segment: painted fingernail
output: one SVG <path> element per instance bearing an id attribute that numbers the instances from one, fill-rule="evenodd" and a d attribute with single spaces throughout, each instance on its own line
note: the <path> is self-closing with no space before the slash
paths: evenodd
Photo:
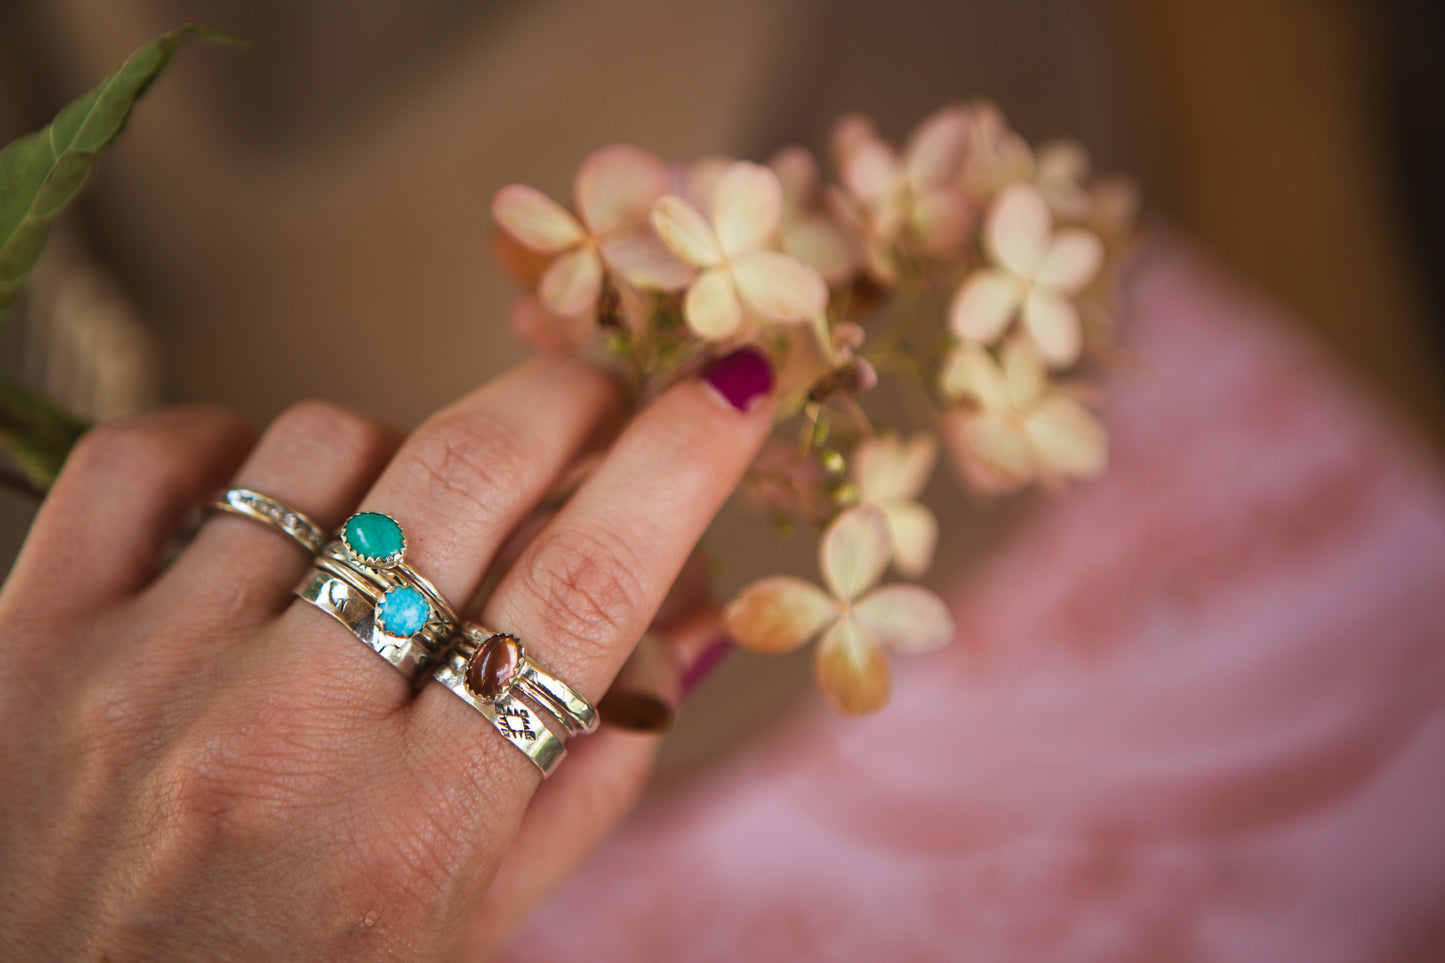
<path id="1" fill-rule="evenodd" d="M 729 404 L 740 412 L 746 412 L 756 400 L 770 392 L 774 383 L 772 367 L 766 355 L 756 347 L 747 345 L 714 360 L 702 374 L 702 379 L 716 391 Z"/>
<path id="2" fill-rule="evenodd" d="M 708 677 L 710 676 L 732 650 L 733 644 L 729 638 L 724 637 L 717 640 L 700 654 L 697 659 L 684 673 L 681 685 L 682 690 L 681 695 L 685 700 Z"/>

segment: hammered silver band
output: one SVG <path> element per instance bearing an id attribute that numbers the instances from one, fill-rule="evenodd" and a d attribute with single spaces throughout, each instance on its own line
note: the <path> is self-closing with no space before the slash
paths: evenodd
<path id="1" fill-rule="evenodd" d="M 366 579 L 383 592 L 388 588 L 398 584 L 407 585 L 420 591 L 428 600 L 450 633 L 458 632 L 461 622 L 455 610 L 431 581 L 403 561 L 387 569 L 376 569 L 357 562 L 346 552 L 339 539 L 333 539 L 325 544 L 318 553 L 318 561 L 326 561 L 345 567 Z"/>
<path id="2" fill-rule="evenodd" d="M 514 635 L 493 632 L 477 624 L 467 623 L 449 657 L 436 667 L 432 676 L 487 718 L 499 732 L 526 755 L 547 776 L 565 754 L 563 743 L 567 737 L 592 732 L 598 727 L 599 718 L 596 709 L 582 694 L 535 662 Z M 497 682 L 497 691 L 487 691 L 487 685 L 476 683 L 473 661 L 480 658 L 488 645 L 494 645 L 501 639 L 511 653 L 508 678 Z M 531 723 L 535 718 L 544 722 L 541 730 Z"/>
<path id="3" fill-rule="evenodd" d="M 261 523 L 296 542 L 311 555 L 317 554 L 326 540 L 325 532 L 308 516 L 275 499 L 250 489 L 232 488 L 217 494 L 207 505 L 208 510 L 236 515 Z"/>
<path id="4" fill-rule="evenodd" d="M 411 637 L 401 638 L 389 634 L 379 625 L 375 616 L 379 596 L 374 587 L 357 576 L 318 561 L 296 589 L 295 594 L 333 617 L 396 669 L 415 686 L 428 676 L 446 650 L 447 637 L 444 633 L 424 629 Z"/>

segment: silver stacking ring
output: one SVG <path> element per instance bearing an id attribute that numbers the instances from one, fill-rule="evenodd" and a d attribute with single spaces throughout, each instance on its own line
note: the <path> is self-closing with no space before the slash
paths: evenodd
<path id="1" fill-rule="evenodd" d="M 219 493 L 207 505 L 208 510 L 232 514 L 259 522 L 296 542 L 310 554 L 315 555 L 320 551 L 326 539 L 324 531 L 309 517 L 277 500 L 253 490 L 242 488 L 232 488 Z"/>
<path id="2" fill-rule="evenodd" d="M 547 777 L 565 755 L 564 741 L 568 736 L 591 732 L 597 728 L 598 716 L 595 707 L 575 689 L 547 671 L 528 656 L 519 638 L 507 633 L 497 633 L 468 622 L 451 653 L 432 673 L 435 678 L 485 717 L 500 734 L 525 754 Z"/>
<path id="3" fill-rule="evenodd" d="M 431 582 L 405 562 L 406 535 L 397 521 L 381 513 L 367 512 L 354 515 L 344 523 L 337 538 L 322 547 L 311 570 L 296 589 L 297 595 L 336 618 L 356 636 L 416 684 L 428 674 L 446 649 L 459 626 L 455 611 Z"/>

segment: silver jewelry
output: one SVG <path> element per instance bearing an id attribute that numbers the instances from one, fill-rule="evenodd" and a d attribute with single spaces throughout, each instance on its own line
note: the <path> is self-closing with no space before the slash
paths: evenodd
<path id="1" fill-rule="evenodd" d="M 298 543 L 311 555 L 317 554 L 326 540 L 322 528 L 304 514 L 271 497 L 250 489 L 232 488 L 219 493 L 206 505 L 209 510 L 227 513 L 251 519 L 261 523 Z"/>
<path id="2" fill-rule="evenodd" d="M 460 617 L 432 582 L 405 561 L 407 541 L 401 525 L 388 515 L 376 512 L 362 512 L 352 516 L 344 522 L 336 539 L 324 546 L 322 555 L 365 572 L 383 587 L 399 583 L 408 585 L 425 595 L 440 616 L 454 632 L 460 628 Z"/>
<path id="3" fill-rule="evenodd" d="M 438 618 L 432 617 L 410 635 L 399 635 L 387 629 L 384 618 L 378 618 L 378 607 L 384 606 L 387 594 L 354 571 L 318 560 L 294 593 L 339 621 L 361 641 L 392 665 L 414 685 L 418 684 L 433 668 L 444 651 L 450 634 Z"/>
<path id="4" fill-rule="evenodd" d="M 518 748 L 547 776 L 566 753 L 562 742 L 569 736 L 595 731 L 599 715 L 589 701 L 569 685 L 545 670 L 527 655 L 520 640 L 511 634 L 497 633 L 468 622 L 448 658 L 435 668 L 432 676 L 491 721 L 494 727 Z M 541 720 L 541 728 L 531 724 L 532 719 Z"/>

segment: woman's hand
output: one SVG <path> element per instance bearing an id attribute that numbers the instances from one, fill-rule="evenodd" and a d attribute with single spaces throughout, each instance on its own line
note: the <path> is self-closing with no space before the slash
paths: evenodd
<path id="1" fill-rule="evenodd" d="M 81 441 L 41 511 L 0 597 L 4 674 L 0 698 L 0 939 L 8 959 L 428 959 L 495 955 L 516 927 L 626 811 L 642 785 L 658 740 L 606 728 L 569 742 L 570 755 L 540 793 L 538 771 L 461 699 L 431 680 L 417 690 L 332 618 L 291 594 L 312 561 L 280 534 L 234 516 L 216 516 L 162 573 L 156 561 L 192 507 L 227 484 L 260 490 L 333 527 L 358 509 L 388 513 L 406 526 L 409 562 L 456 605 L 470 599 L 500 548 L 577 458 L 611 438 L 623 409 L 622 393 L 606 376 L 573 360 L 543 359 L 525 365 L 435 415 L 401 443 L 381 425 L 325 403 L 302 403 L 279 418 L 257 442 L 236 417 L 206 409 L 169 410 L 102 425 Z M 528 542 L 485 603 L 479 621 L 523 638 L 533 658 L 596 702 L 645 630 L 704 529 L 741 477 L 773 421 L 762 357 L 748 352 L 670 389 L 628 425 L 571 500 Z"/>

